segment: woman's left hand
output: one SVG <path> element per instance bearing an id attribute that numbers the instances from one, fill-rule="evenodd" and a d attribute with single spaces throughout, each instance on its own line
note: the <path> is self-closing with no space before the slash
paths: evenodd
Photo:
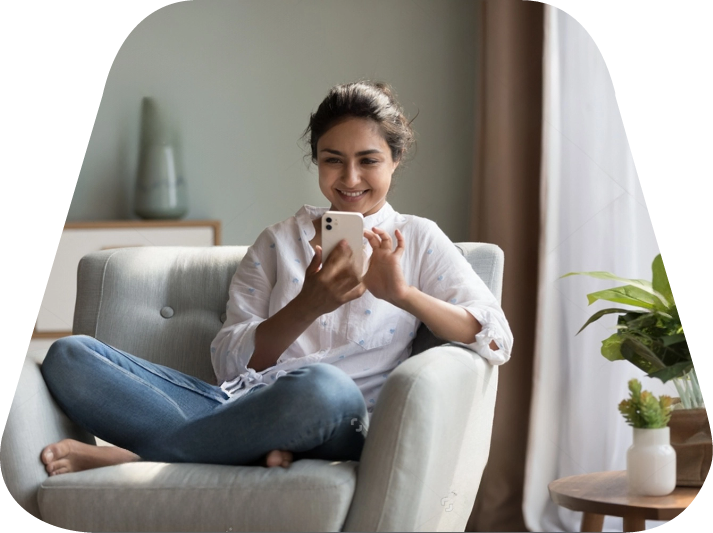
<path id="1" fill-rule="evenodd" d="M 397 247 L 393 250 L 393 242 L 388 232 L 375 227 L 372 231 L 364 230 L 364 235 L 368 240 L 373 250 L 369 263 L 367 272 L 363 275 L 363 282 L 366 288 L 376 297 L 387 301 L 397 306 L 406 297 L 409 287 L 404 277 L 400 262 L 405 248 L 405 241 L 400 231 L 396 228 L 395 233 L 397 241 Z"/>
<path id="2" fill-rule="evenodd" d="M 375 297 L 383 299 L 415 316 L 431 330 L 439 338 L 468 344 L 473 342 L 475 337 L 483 327 L 474 316 L 464 308 L 436 298 L 420 291 L 417 287 L 408 285 L 404 277 L 400 262 L 405 248 L 405 242 L 400 230 L 394 230 L 398 246 L 392 250 L 393 242 L 389 234 L 378 228 L 373 228 L 373 232 L 365 229 L 364 234 L 373 249 L 367 271 L 362 278 L 362 283 Z M 490 345 L 492 350 L 500 349 L 493 340 Z"/>

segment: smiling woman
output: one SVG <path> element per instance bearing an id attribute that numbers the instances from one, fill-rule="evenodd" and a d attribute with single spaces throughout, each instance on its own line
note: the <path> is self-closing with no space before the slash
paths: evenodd
<path id="1" fill-rule="evenodd" d="M 422 323 L 443 340 L 462 343 L 496 366 L 510 359 L 513 337 L 498 301 L 437 224 L 419 216 L 398 214 L 387 201 L 393 175 L 413 141 L 413 133 L 391 90 L 383 83 L 358 82 L 334 87 L 311 118 L 304 136 L 308 136 L 312 160 L 318 165 L 320 189 L 333 211 L 361 212 L 368 269 L 358 273 L 350 259 L 353 252 L 344 240 L 325 258 L 322 253 L 320 219 L 329 208 L 304 205 L 294 216 L 265 229 L 247 251 L 231 280 L 225 321 L 209 347 L 218 386 L 144 360 L 89 337 L 71 335 L 52 344 L 41 370 L 52 394 L 70 418 L 96 436 L 119 447 L 109 452 L 74 441 L 61 441 L 45 448 L 42 458 L 50 475 L 131 461 L 194 462 L 239 465 L 289 466 L 295 459 L 359 460 L 367 431 L 354 431 L 356 421 L 366 428 L 388 374 L 410 355 L 415 333 Z"/>
<path id="2" fill-rule="evenodd" d="M 384 138 L 377 123 L 370 119 L 362 118 L 349 118 L 335 125 L 324 134 L 318 142 L 318 157 L 319 183 L 321 192 L 331 203 L 330 210 L 360 212 L 365 216 L 375 213 L 385 204 L 387 194 L 390 188 L 392 175 L 401 161 L 392 159 L 391 151 Z"/>

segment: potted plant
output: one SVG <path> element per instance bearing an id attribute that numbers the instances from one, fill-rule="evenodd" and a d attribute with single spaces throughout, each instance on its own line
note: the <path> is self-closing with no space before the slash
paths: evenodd
<path id="1" fill-rule="evenodd" d="M 596 278 L 624 282 L 625 285 L 587 294 L 589 304 L 602 300 L 628 305 L 639 309 L 608 308 L 600 310 L 590 317 L 578 332 L 578 334 L 590 324 L 609 314 L 618 314 L 616 332 L 602 341 L 601 354 L 611 361 L 626 360 L 642 370 L 650 377 L 659 379 L 665 383 L 672 379 L 680 398 L 674 409 L 670 424 L 671 442 L 677 453 L 677 484 L 684 486 L 701 486 L 710 467 L 713 444 L 707 415 L 693 363 L 662 259 L 660 253 L 654 260 L 652 266 L 652 281 L 623 278 L 607 272 L 573 272 L 561 276 L 584 275 Z"/>
<path id="2" fill-rule="evenodd" d="M 634 428 L 633 443 L 627 452 L 627 479 L 629 492 L 636 495 L 655 496 L 663 496 L 671 493 L 676 485 L 676 454 L 670 443 L 670 433 L 668 425 L 671 416 L 672 398 L 662 394 L 658 399 L 647 391 L 642 391 L 642 384 L 636 379 L 631 379 L 628 384 L 630 392 L 630 398 L 622 401 L 618 407 L 628 424 Z"/>

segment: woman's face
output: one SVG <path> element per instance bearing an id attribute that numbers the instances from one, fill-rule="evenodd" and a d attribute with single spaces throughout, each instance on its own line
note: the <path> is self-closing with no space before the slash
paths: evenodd
<path id="1" fill-rule="evenodd" d="M 369 119 L 359 118 L 348 118 L 331 128 L 319 138 L 317 145 L 317 156 L 320 190 L 331 203 L 330 209 L 337 211 L 359 212 L 366 216 L 375 213 L 385 204 L 393 173 L 399 163 L 392 160 L 391 151 L 375 122 Z"/>

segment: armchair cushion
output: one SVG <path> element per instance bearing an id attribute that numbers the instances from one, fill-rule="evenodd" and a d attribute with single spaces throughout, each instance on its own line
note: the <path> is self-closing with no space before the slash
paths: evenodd
<path id="1" fill-rule="evenodd" d="M 290 468 L 237 467 L 216 465 L 137 462 L 47 478 L 39 489 L 39 502 L 43 520 L 60 527 L 80 531 L 235 531 L 340 531 L 355 490 L 357 461 L 331 462 L 308 459 L 293 462 Z"/>
<path id="2" fill-rule="evenodd" d="M 225 319 L 229 283 L 246 251 L 247 246 L 217 246 L 213 247 L 142 247 L 104 250 L 83 256 L 78 269 L 78 289 L 73 328 L 73 333 L 88 335 L 149 361 L 173 368 L 213 384 L 217 384 L 211 362 L 210 345 Z"/>

